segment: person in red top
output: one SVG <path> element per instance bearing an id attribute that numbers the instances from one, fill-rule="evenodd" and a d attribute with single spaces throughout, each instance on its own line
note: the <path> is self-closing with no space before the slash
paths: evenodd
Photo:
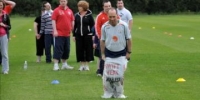
<path id="1" fill-rule="evenodd" d="M 73 69 L 73 67 L 69 66 L 67 63 L 67 59 L 69 58 L 70 48 L 70 33 L 72 32 L 74 25 L 74 16 L 72 10 L 67 6 L 68 0 L 59 0 L 60 4 L 54 11 L 52 15 L 53 34 L 54 38 L 55 36 L 54 51 L 54 56 L 53 54 L 54 62 L 54 66 L 53 70 L 55 71 L 59 70 L 58 62 L 60 58 L 61 60 L 62 58 L 62 68 L 60 69 Z"/>
<path id="2" fill-rule="evenodd" d="M 98 14 L 96 18 L 95 27 L 96 33 L 99 39 L 101 36 L 101 28 L 104 23 L 108 21 L 108 14 L 107 16 L 108 11 L 111 7 L 111 2 L 107 0 L 105 0 L 103 3 L 103 11 L 102 11 Z"/>
<path id="3" fill-rule="evenodd" d="M 1 0 L 7 5 L 4 7 L 4 11 L 8 14 L 9 14 L 13 11 L 12 10 L 16 5 L 16 3 L 12 1 L 8 0 Z"/>
<path id="4" fill-rule="evenodd" d="M 108 15 L 108 11 L 111 7 L 111 2 L 108 0 L 104 0 L 103 5 L 103 11 L 98 14 L 96 18 L 95 25 L 96 36 L 99 38 L 94 40 L 100 41 L 101 35 L 101 28 L 103 24 L 109 20 L 107 13 Z M 97 53 L 99 55 L 97 63 L 98 68 L 97 66 L 97 70 L 96 72 L 97 76 L 102 76 L 103 74 L 104 62 L 105 61 L 101 59 L 100 48 L 101 47 L 97 48 L 96 46 L 93 47 L 96 47 L 95 54 Z M 96 45 L 100 45 L 98 44 L 93 44 Z"/>
<path id="5" fill-rule="evenodd" d="M 7 15 L 5 11 L 3 11 L 3 9 L 5 6 L 3 2 L 4 1 L 0 1 L 0 49 L 2 57 L 2 73 L 4 74 L 8 74 L 9 70 L 9 66 L 8 51 L 8 41 L 7 34 L 11 28 L 10 21 L 8 14 Z"/>
<path id="6" fill-rule="evenodd" d="M 15 7 L 16 3 L 12 1 L 6 0 L 2 0 L 3 3 L 6 4 L 3 9 L 6 15 L 7 13 L 9 15 L 14 7 Z M 0 52 L 0 63 L 2 63 L 2 57 Z M 9 40 L 9 30 L 7 33 L 7 37 Z"/>

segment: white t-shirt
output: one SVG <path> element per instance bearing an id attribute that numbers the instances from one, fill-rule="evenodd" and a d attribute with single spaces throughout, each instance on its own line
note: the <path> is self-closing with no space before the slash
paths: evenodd
<path id="1" fill-rule="evenodd" d="M 120 19 L 124 21 L 129 25 L 129 21 L 133 19 L 132 15 L 131 15 L 130 11 L 125 8 L 121 9 L 122 10 L 118 9 L 117 8 L 117 12 L 120 17 Z"/>
<path id="2" fill-rule="evenodd" d="M 101 35 L 101 40 L 105 41 L 105 47 L 109 50 L 115 52 L 120 51 L 125 49 L 126 45 L 126 39 L 131 39 L 131 35 L 127 24 L 124 21 L 120 20 L 119 20 L 118 24 L 115 26 L 110 25 L 108 21 L 105 23 L 103 25 L 101 29 L 102 34 Z"/>

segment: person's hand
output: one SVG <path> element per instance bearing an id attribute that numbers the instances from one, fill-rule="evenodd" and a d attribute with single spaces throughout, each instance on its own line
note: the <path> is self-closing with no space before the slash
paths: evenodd
<path id="1" fill-rule="evenodd" d="M 76 38 L 74 37 L 73 36 L 73 41 L 76 42 Z"/>
<path id="2" fill-rule="evenodd" d="M 97 44 L 94 43 L 93 46 L 94 50 L 95 49 L 97 48 Z"/>
<path id="3" fill-rule="evenodd" d="M 2 22 L 1 21 L 0 26 L 5 27 L 7 27 L 7 25 L 6 25 Z"/>
<path id="4" fill-rule="evenodd" d="M 102 60 L 106 61 L 105 60 L 105 54 L 102 54 Z"/>
<path id="5" fill-rule="evenodd" d="M 130 59 L 130 53 L 126 53 L 126 59 Z"/>
<path id="6" fill-rule="evenodd" d="M 57 31 L 54 31 L 53 34 L 54 37 L 57 37 L 58 35 Z"/>
<path id="7" fill-rule="evenodd" d="M 41 35 L 40 34 L 36 34 L 36 39 L 40 39 Z"/>

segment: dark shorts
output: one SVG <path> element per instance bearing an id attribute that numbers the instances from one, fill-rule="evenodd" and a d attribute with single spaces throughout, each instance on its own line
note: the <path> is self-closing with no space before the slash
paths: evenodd
<path id="1" fill-rule="evenodd" d="M 54 48 L 54 53 L 53 58 L 58 60 L 61 59 L 68 59 L 69 58 L 70 48 L 70 37 L 66 37 L 58 36 L 59 37 L 55 37 Z"/>

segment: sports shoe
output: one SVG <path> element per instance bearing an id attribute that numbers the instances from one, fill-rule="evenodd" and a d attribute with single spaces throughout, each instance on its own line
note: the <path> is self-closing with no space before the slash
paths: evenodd
<path id="1" fill-rule="evenodd" d="M 103 75 L 100 73 L 100 69 L 96 69 L 98 70 L 96 72 L 97 76 L 101 77 Z"/>
<path id="2" fill-rule="evenodd" d="M 37 57 L 36 63 L 37 61 L 37 63 L 41 62 L 41 57 Z"/>
<path id="3" fill-rule="evenodd" d="M 116 98 L 123 98 L 121 99 L 126 98 L 128 97 L 123 94 L 118 95 L 120 96 L 113 96 Z"/>
<path id="4" fill-rule="evenodd" d="M 84 70 L 84 66 L 79 66 L 81 67 L 77 70 L 82 71 Z"/>
<path id="5" fill-rule="evenodd" d="M 103 96 L 100 97 L 102 98 L 106 98 L 104 99 L 111 98 L 113 97 L 113 93 L 109 93 L 105 92 Z"/>
<path id="6" fill-rule="evenodd" d="M 54 65 L 54 66 L 53 70 L 56 71 L 60 70 L 59 69 L 59 66 L 58 65 Z"/>
<path id="7" fill-rule="evenodd" d="M 84 68 L 87 72 L 88 71 L 90 70 L 89 67 L 89 66 L 84 66 Z"/>
<path id="8" fill-rule="evenodd" d="M 62 68 L 60 69 L 70 69 L 70 70 L 74 68 L 75 67 L 72 67 L 68 65 L 62 65 Z"/>
<path id="9" fill-rule="evenodd" d="M 4 71 L 3 74 L 8 74 L 8 71 Z"/>

